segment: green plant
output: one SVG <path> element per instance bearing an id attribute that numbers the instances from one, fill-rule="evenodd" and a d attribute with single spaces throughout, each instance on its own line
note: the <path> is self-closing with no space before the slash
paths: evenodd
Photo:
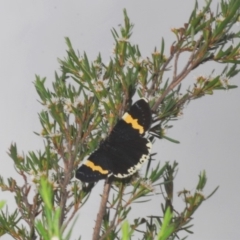
<path id="1" fill-rule="evenodd" d="M 112 33 L 115 43 L 114 54 L 108 64 L 103 64 L 100 53 L 94 62 L 90 63 L 86 54 L 77 54 L 68 38 L 66 38 L 68 49 L 66 59 L 59 60 L 61 67 L 61 74 L 55 74 L 55 79 L 51 90 L 45 87 L 46 79 L 36 76 L 35 86 L 44 109 L 38 114 L 43 129 L 36 134 L 44 138 L 44 151 L 30 152 L 24 156 L 19 154 L 16 144 L 11 145 L 9 155 L 14 162 L 17 173 L 22 177 L 24 184 L 20 185 L 14 178 L 8 178 L 7 182 L 0 178 L 0 184 L 2 191 L 14 192 L 17 208 L 13 213 L 1 210 L 0 219 L 0 235 L 9 234 L 15 239 L 33 239 L 37 236 L 41 239 L 70 239 L 71 232 L 67 228 L 87 201 L 95 184 L 78 183 L 74 178 L 74 172 L 82 160 L 97 147 L 99 143 L 111 130 L 117 121 L 132 103 L 133 97 L 147 97 L 153 113 L 153 122 L 148 136 L 153 142 L 165 139 L 178 144 L 178 141 L 167 136 L 165 130 L 172 127 L 172 121 L 178 120 L 185 106 L 191 101 L 213 93 L 217 90 L 223 90 L 236 88 L 228 82 L 233 77 L 239 73 L 240 44 L 233 45 L 232 41 L 239 38 L 240 32 L 231 32 L 234 24 L 239 21 L 240 0 L 221 1 L 218 11 L 214 13 L 211 9 L 211 1 L 207 1 L 203 8 L 199 9 L 197 2 L 187 23 L 183 27 L 171 29 L 177 40 L 172 44 L 170 55 L 165 54 L 165 42 L 162 40 L 160 49 L 155 48 L 153 53 L 147 58 L 142 57 L 139 47 L 130 42 L 133 26 L 124 9 L 124 26 L 118 31 L 113 28 Z M 174 186 L 174 178 L 178 163 L 159 163 L 157 153 L 153 153 L 147 165 L 144 176 L 135 175 L 128 179 L 109 181 L 105 182 L 99 211 L 97 217 L 92 239 L 128 239 L 138 231 L 141 239 L 175 239 L 180 231 L 190 232 L 192 216 L 201 204 L 217 190 L 217 188 L 207 197 L 202 193 L 207 180 L 205 170 L 200 173 L 199 180 L 194 192 L 183 189 L 179 194 L 183 197 L 185 207 L 180 211 L 175 210 L 172 198 Z M 131 223 L 124 223 L 121 236 L 120 226 L 127 219 L 133 203 L 146 204 L 154 197 L 163 196 L 159 215 L 142 218 L 137 218 Z M 223 64 L 223 71 L 219 74 L 200 75 L 187 91 L 182 92 L 181 83 L 193 70 L 210 61 Z M 189 57 L 183 68 L 179 68 L 179 59 L 184 54 Z M 160 189 L 157 196 L 153 196 L 154 189 Z M 172 72 L 171 78 L 166 78 L 166 73 Z M 37 189 L 34 193 L 31 188 Z"/>

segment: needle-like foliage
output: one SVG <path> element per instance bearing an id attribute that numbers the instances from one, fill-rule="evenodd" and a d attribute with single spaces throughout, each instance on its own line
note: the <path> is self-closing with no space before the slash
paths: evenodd
<path id="1" fill-rule="evenodd" d="M 176 38 L 170 49 L 165 50 L 165 39 L 161 40 L 160 49 L 156 48 L 147 58 L 142 57 L 139 47 L 131 42 L 133 25 L 124 9 L 124 23 L 119 30 L 111 29 L 115 43 L 113 53 L 108 64 L 102 62 L 100 53 L 94 62 L 90 62 L 86 53 L 78 53 L 72 45 L 69 38 L 65 38 L 68 47 L 66 59 L 59 60 L 61 68 L 61 74 L 56 73 L 50 90 L 45 85 L 46 79 L 36 75 L 35 85 L 43 110 L 38 114 L 42 128 L 37 135 L 43 138 L 44 146 L 42 151 L 20 154 L 16 144 L 10 145 L 9 156 L 13 160 L 16 172 L 22 177 L 23 182 L 17 182 L 14 178 L 0 179 L 1 190 L 13 193 L 17 207 L 12 214 L 0 201 L 0 236 L 8 234 L 14 239 L 70 239 L 76 217 L 90 197 L 90 192 L 94 191 L 95 185 L 82 183 L 74 178 L 74 172 L 86 156 L 90 154 L 109 133 L 118 120 L 135 99 L 142 97 L 148 98 L 153 115 L 153 122 L 148 136 L 154 143 L 168 140 L 174 143 L 180 143 L 166 134 L 166 129 L 173 127 L 173 121 L 178 120 L 187 103 L 213 93 L 218 90 L 229 90 L 237 87 L 230 84 L 230 80 L 239 73 L 240 53 L 239 32 L 234 32 L 233 27 L 239 20 L 240 0 L 222 0 L 216 12 L 211 9 L 211 1 L 207 1 L 204 7 L 200 9 L 197 2 L 187 22 L 182 26 L 171 30 Z M 136 174 L 129 178 L 121 180 L 105 181 L 99 211 L 96 215 L 96 223 L 93 233 L 93 240 L 102 239 L 129 239 L 136 234 L 141 239 L 177 239 L 179 232 L 192 233 L 192 216 L 204 201 L 215 192 L 217 188 L 208 196 L 203 193 L 207 180 L 205 171 L 201 172 L 195 190 L 190 191 L 185 189 L 178 193 L 185 204 L 184 209 L 175 209 L 173 200 L 174 190 L 174 180 L 178 166 L 177 162 L 159 162 L 159 155 L 153 152 L 144 169 L 146 174 Z M 210 62 L 222 64 L 222 72 L 214 75 L 206 72 L 194 79 L 187 90 L 181 90 L 181 84 L 193 70 Z M 128 218 L 134 202 L 146 208 L 153 198 L 159 198 L 160 206 L 155 216 L 137 217 L 132 222 Z M 184 54 L 184 64 L 179 65 L 179 60 Z M 82 229 L 78 226 L 80 239 Z"/>

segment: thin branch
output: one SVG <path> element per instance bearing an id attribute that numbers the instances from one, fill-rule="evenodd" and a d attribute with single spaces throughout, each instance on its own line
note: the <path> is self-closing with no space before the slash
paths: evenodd
<path id="1" fill-rule="evenodd" d="M 203 37 L 201 35 L 199 39 L 197 42 L 187 63 L 184 68 L 181 72 L 181 73 L 177 75 L 175 79 L 173 77 L 173 79 L 171 83 L 161 96 L 159 98 L 154 105 L 152 109 L 153 111 L 157 111 L 156 110 L 163 100 L 171 90 L 175 88 L 188 74 L 192 71 L 199 62 L 197 61 L 195 62 L 193 61 L 195 57 L 199 52 L 200 51 L 198 47 L 199 47 L 199 43 L 201 42 Z M 199 50 L 196 52 L 197 48 Z"/>
<path id="2" fill-rule="evenodd" d="M 159 73 L 156 74 L 155 72 L 154 77 L 157 80 L 159 76 L 159 74 L 160 73 L 164 74 L 163 73 L 167 67 L 168 65 L 171 61 L 175 54 L 175 51 L 172 51 L 171 54 L 165 63 L 164 63 L 159 71 Z M 152 95 L 153 94 L 155 90 L 154 85 L 155 87 L 155 81 L 153 81 L 148 93 L 148 97 Z"/>
<path id="3" fill-rule="evenodd" d="M 80 208 L 79 205 L 80 205 L 80 201 L 76 207 L 76 204 L 74 204 L 74 208 L 73 211 L 69 217 L 65 222 L 62 227 L 63 232 L 68 226 L 70 222 L 73 218 L 77 212 Z M 72 206 L 71 207 L 72 209 Z"/>
<path id="4" fill-rule="evenodd" d="M 71 154 L 69 159 L 70 159 L 68 166 L 67 164 L 68 169 L 68 173 L 71 173 L 73 169 L 74 164 L 74 160 L 75 160 L 78 153 L 77 150 L 77 146 L 79 146 L 81 141 L 82 127 L 81 123 L 80 125 L 79 123 L 79 127 L 76 139 L 74 143 L 75 148 L 73 154 Z M 75 207 L 69 218 L 68 218 L 63 226 L 62 225 L 64 231 L 66 227 L 67 227 L 69 223 L 75 215 L 79 209 L 79 208 L 74 205 Z M 68 145 L 68 151 L 71 151 L 71 148 L 69 144 Z M 72 197 L 68 195 L 68 198 Z M 65 167 L 66 169 L 66 166 Z"/>
<path id="5" fill-rule="evenodd" d="M 166 68 L 174 56 L 176 52 L 175 49 L 175 47 L 173 51 L 171 51 L 171 54 L 167 60 L 163 65 L 161 69 L 159 70 L 163 72 L 164 72 Z"/>
<path id="6" fill-rule="evenodd" d="M 66 120 L 67 127 L 65 133 L 66 136 L 68 137 L 67 142 L 67 150 L 69 154 L 69 155 L 68 159 L 65 158 L 64 153 L 65 152 L 62 152 L 62 156 L 64 164 L 64 180 L 61 184 L 61 193 L 60 208 L 62 209 L 61 213 L 60 222 L 60 226 L 62 226 L 67 213 L 65 212 L 66 208 L 66 204 L 69 197 L 69 194 L 67 190 L 67 186 L 69 183 L 71 179 L 71 174 L 73 170 L 74 162 L 75 158 L 76 160 L 77 151 L 77 147 L 80 141 L 81 137 L 81 131 L 78 131 L 78 134 L 75 143 L 75 150 L 72 154 L 72 149 L 73 145 L 71 141 L 71 137 L 70 131 L 71 133 L 71 128 L 69 123 L 69 119 Z M 72 217 L 75 215 L 76 211 L 73 211 L 73 213 Z"/>
<path id="7" fill-rule="evenodd" d="M 103 218 L 106 210 L 106 206 L 108 199 L 109 194 L 111 185 L 111 183 L 108 178 L 105 182 L 103 192 L 102 199 L 100 205 L 99 211 L 97 215 L 96 223 L 94 229 L 92 240 L 99 240 L 99 236 L 102 223 Z"/>
<path id="8" fill-rule="evenodd" d="M 194 69 L 199 62 L 198 61 L 194 62 L 195 56 L 199 53 L 200 49 L 199 50 L 199 45 L 203 38 L 203 36 L 200 36 L 200 37 L 196 43 L 191 55 L 190 56 L 188 61 L 186 65 L 182 71 L 181 73 L 176 76 L 176 79 L 173 79 L 173 82 L 178 81 L 176 82 L 180 83 L 179 80 L 179 79 L 183 80 L 187 74 Z M 192 66 L 188 70 L 188 68 L 190 65 Z M 186 75 L 187 70 L 189 71 L 188 72 Z M 198 50 L 196 53 L 197 48 Z"/>
<path id="9" fill-rule="evenodd" d="M 179 57 L 181 52 L 179 51 L 178 51 L 175 58 L 174 65 L 173 80 L 176 79 L 177 71 Z"/>
<path id="10" fill-rule="evenodd" d="M 118 222 L 115 226 L 115 222 L 118 215 L 118 210 L 120 206 L 122 201 L 123 191 L 123 184 L 119 195 L 119 199 L 116 209 L 113 219 L 111 222 L 110 226 L 109 227 L 105 233 L 103 234 L 99 240 L 104 240 L 107 235 L 108 237 L 108 235 L 112 230 L 118 226 L 120 222 Z"/>

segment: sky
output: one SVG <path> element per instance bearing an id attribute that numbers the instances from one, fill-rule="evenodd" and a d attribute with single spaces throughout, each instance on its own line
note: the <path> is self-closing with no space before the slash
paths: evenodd
<path id="1" fill-rule="evenodd" d="M 55 71 L 61 71 L 57 59 L 66 57 L 66 46 L 64 37 L 70 38 L 74 48 L 78 49 L 81 53 L 86 52 L 90 60 L 94 60 L 98 53 L 102 54 L 103 61 L 108 62 L 111 55 L 113 40 L 110 30 L 119 26 L 123 21 L 123 15 L 122 11 L 125 7 L 131 20 L 135 25 L 131 41 L 139 46 L 143 56 L 150 56 L 155 46 L 159 48 L 162 36 L 166 43 L 166 54 L 174 38 L 170 28 L 180 27 L 188 20 L 195 1 L 189 0 L 180 1 L 176 0 L 165 1 L 161 0 L 144 1 L 80 0 L 61 1 L 57 0 L 47 1 L 48 0 L 36 1 L 29 0 L 21 1 L 0 1 L 0 25 L 1 33 L 0 56 L 0 107 L 1 111 L 0 130 L 0 173 L 4 178 L 11 177 L 17 177 L 13 164 L 7 153 L 9 147 L 12 142 L 16 142 L 19 152 L 35 151 L 41 149 L 44 141 L 33 133 L 42 130 L 37 117 L 42 108 L 38 101 L 38 97 L 33 84 L 36 74 L 47 78 L 47 85 L 51 86 Z M 201 240 L 239 239 L 240 235 L 239 230 L 240 199 L 239 188 L 240 177 L 239 173 L 240 139 L 240 89 L 236 89 L 228 91 L 220 91 L 190 103 L 184 110 L 183 115 L 180 120 L 173 123 L 173 128 L 168 131 L 168 136 L 181 141 L 178 145 L 165 140 L 157 141 L 155 147 L 158 151 L 158 158 L 162 163 L 176 160 L 179 164 L 179 168 L 176 178 L 175 193 L 184 189 L 193 190 L 196 185 L 200 171 L 206 170 L 208 181 L 204 194 L 208 195 L 217 186 L 221 186 L 215 195 L 203 204 L 194 216 L 192 231 L 195 235 L 190 235 L 188 239 Z M 94 188 L 89 203 L 80 211 L 78 226 L 72 239 L 81 233 L 84 239 L 90 239 L 94 224 L 95 214 L 98 208 L 103 181 Z M 186 83 L 190 85 L 197 75 L 210 73 L 214 67 L 217 73 L 222 71 L 223 65 L 210 65 L 202 66 L 189 75 Z M 0 192 L 0 198 L 8 201 L 9 209 L 14 209 L 14 200 L 10 193 Z M 154 212 L 160 205 L 160 199 L 156 198 L 149 205 L 146 210 Z M 174 202 L 179 208 L 183 207 L 182 200 L 175 195 Z M 239 85 L 238 76 L 233 79 L 231 83 Z M 138 213 L 140 205 L 135 205 L 135 212 Z M 221 2 L 216 0 L 212 9 L 216 10 L 216 3 Z M 2 239 L 12 239 L 5 235 Z M 200 5 L 206 1 L 200 0 Z M 141 209 L 142 214 L 146 212 Z"/>

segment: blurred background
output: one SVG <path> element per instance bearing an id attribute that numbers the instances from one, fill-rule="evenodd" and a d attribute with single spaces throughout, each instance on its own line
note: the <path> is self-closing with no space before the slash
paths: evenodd
<path id="1" fill-rule="evenodd" d="M 51 88 L 51 83 L 54 79 L 54 71 L 61 71 L 57 59 L 66 56 L 66 46 L 64 37 L 69 37 L 75 50 L 78 49 L 80 53 L 86 52 L 90 60 L 94 60 L 100 51 L 104 62 L 108 62 L 111 55 L 114 42 L 110 31 L 113 27 L 118 29 L 119 24 L 123 23 L 123 7 L 127 10 L 129 16 L 134 25 L 131 42 L 139 45 L 143 57 L 150 56 L 155 47 L 160 48 L 161 38 L 165 39 L 166 44 L 165 55 L 169 53 L 171 43 L 175 40 L 171 28 L 183 26 L 188 20 L 195 3 L 191 0 L 180 1 L 176 0 L 165 1 L 161 0 L 144 1 L 78 0 L 63 1 L 55 0 L 34 1 L 30 0 L 20 1 L 0 1 L 0 27 L 1 31 L 0 58 L 0 107 L 1 111 L 0 126 L 0 173 L 4 178 L 11 177 L 20 179 L 14 170 L 13 163 L 7 155 L 8 148 L 12 142 L 16 142 L 19 152 L 35 151 L 43 148 L 43 140 L 32 132 L 42 131 L 38 119 L 38 112 L 43 108 L 38 101 L 38 96 L 33 85 L 35 74 L 47 77 L 47 85 Z M 240 89 L 236 89 L 228 91 L 220 91 L 191 103 L 184 109 L 183 115 L 179 121 L 173 122 L 174 126 L 166 135 L 180 141 L 180 144 L 174 144 L 166 140 L 157 141 L 154 146 L 158 153 L 158 158 L 162 163 L 176 160 L 179 164 L 179 170 L 176 177 L 174 204 L 180 211 L 183 206 L 182 198 L 177 197 L 177 193 L 183 189 L 193 190 L 196 185 L 200 171 L 205 169 L 208 177 L 208 182 L 204 193 L 208 195 L 217 186 L 221 186 L 214 196 L 203 204 L 194 216 L 192 231 L 195 235 L 190 235 L 188 239 L 201 240 L 239 239 L 240 235 L 239 230 L 240 199 L 239 188 L 240 177 L 239 173 L 240 165 L 239 161 L 240 151 Z M 83 239 L 90 239 L 99 204 L 103 181 L 95 187 L 88 203 L 80 212 L 72 240 L 81 234 Z M 224 65 L 206 64 L 197 69 L 184 81 L 183 88 L 187 88 L 195 79 L 199 75 L 210 74 L 214 68 L 216 73 L 220 73 Z M 160 197 L 156 197 L 153 201 L 145 205 L 147 209 L 142 209 L 141 205 L 134 204 L 133 217 L 153 214 L 160 210 Z M 9 210 L 16 209 L 13 196 L 4 192 L 0 192 L 0 199 L 8 201 Z M 239 76 L 230 83 L 239 85 Z M 216 11 L 218 0 L 212 4 L 212 9 Z M 199 5 L 205 4 L 205 0 L 199 0 Z M 2 239 L 12 239 L 3 235 Z"/>

